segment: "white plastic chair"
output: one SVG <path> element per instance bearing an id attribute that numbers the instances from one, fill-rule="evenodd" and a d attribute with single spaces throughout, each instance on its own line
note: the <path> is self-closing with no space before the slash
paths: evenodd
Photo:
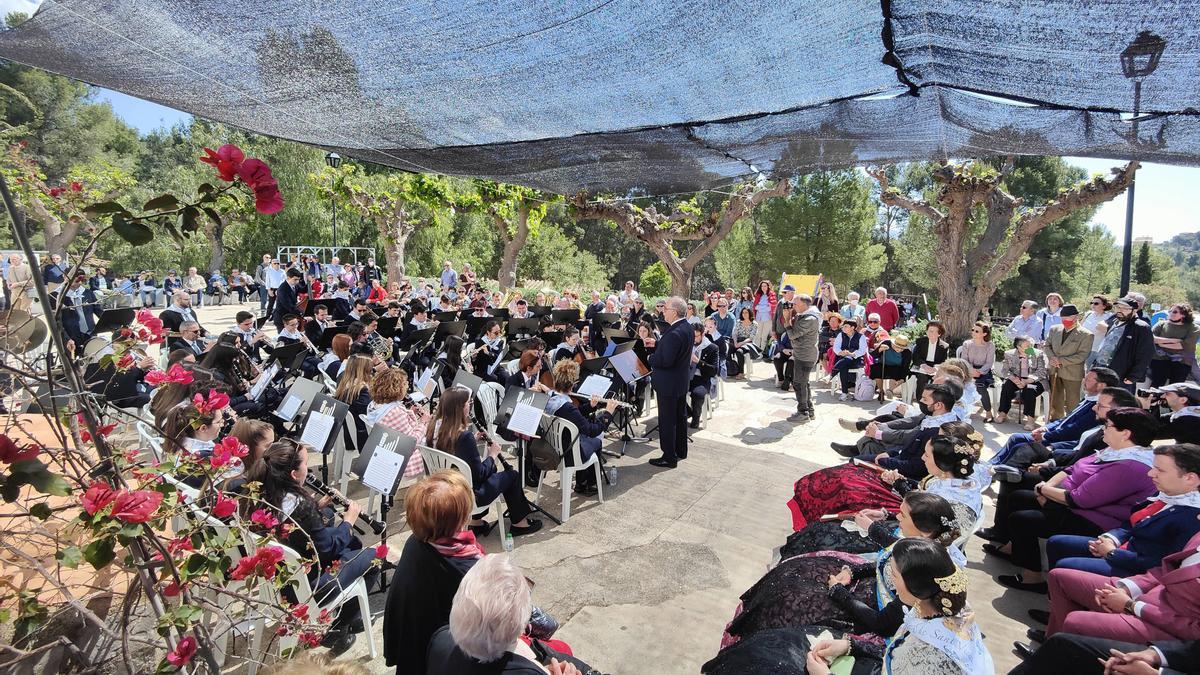
<path id="1" fill-rule="evenodd" d="M 140 443 L 151 450 L 154 455 L 156 460 L 162 461 L 164 457 L 164 452 L 162 443 L 163 439 L 157 435 L 151 427 L 144 421 L 139 421 L 135 424 L 138 434 Z"/>
<path id="2" fill-rule="evenodd" d="M 586 461 L 582 460 L 579 432 L 576 426 L 569 421 L 558 417 L 548 417 L 544 434 L 546 439 L 560 456 L 558 470 L 562 492 L 562 509 L 561 520 L 564 524 L 569 518 L 574 473 L 591 469 L 595 471 L 598 501 L 603 504 L 603 481 L 599 450 Z M 542 471 L 535 497 L 535 501 L 539 500 L 541 487 L 544 482 L 546 471 Z M 564 459 L 569 453 L 572 459 L 573 466 L 567 466 Z"/>
<path id="3" fill-rule="evenodd" d="M 417 446 L 421 453 L 427 475 L 446 469 L 456 470 L 465 477 L 470 486 L 473 502 L 472 517 L 479 518 L 487 515 L 489 509 L 496 508 L 500 540 L 504 541 L 506 531 L 504 521 L 504 515 L 505 507 L 502 495 L 498 495 L 489 503 L 481 505 L 475 502 L 473 480 L 470 468 L 466 461 L 456 456 L 419 444 Z"/>
<path id="4" fill-rule="evenodd" d="M 296 582 L 294 588 L 298 603 L 303 604 L 307 603 L 331 611 L 349 602 L 357 602 L 364 625 L 364 633 L 368 641 L 369 655 L 372 660 L 377 658 L 378 654 L 373 634 L 372 619 L 367 587 L 365 577 L 360 577 L 346 587 L 328 594 L 324 600 L 318 603 L 313 598 L 314 592 L 299 554 L 288 546 L 274 542 L 268 545 L 280 548 L 289 567 L 297 572 L 291 578 Z M 280 639 L 281 652 L 287 643 L 294 644 L 296 638 L 290 636 Z M 270 588 L 268 592 L 276 592 L 272 584 L 259 584 L 264 589 Z M 282 607 L 283 598 L 277 598 Z"/>

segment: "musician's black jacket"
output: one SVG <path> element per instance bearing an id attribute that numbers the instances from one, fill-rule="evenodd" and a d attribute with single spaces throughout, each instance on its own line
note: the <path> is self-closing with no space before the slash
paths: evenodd
<path id="1" fill-rule="evenodd" d="M 283 325 L 283 317 L 290 314 L 300 315 L 297 298 L 298 292 L 298 288 L 291 287 L 293 286 L 286 281 L 276 289 L 276 301 L 273 316 L 273 321 L 277 327 L 281 329 Z"/>
<path id="2" fill-rule="evenodd" d="M 136 365 L 121 373 L 112 365 L 102 368 L 97 364 L 90 364 L 84 368 L 84 383 L 92 393 L 103 396 L 110 402 L 119 407 L 141 407 L 150 401 L 150 395 L 138 392 L 137 385 L 144 380 L 145 372 Z"/>
<path id="3" fill-rule="evenodd" d="M 304 328 L 304 332 L 310 341 L 314 346 L 319 344 L 321 336 L 324 331 L 316 320 L 310 317 L 306 322 Z"/>
<path id="4" fill-rule="evenodd" d="M 717 345 L 710 342 L 701 352 L 700 360 L 696 365 L 696 370 L 690 383 L 690 387 L 694 388 L 698 386 L 710 387 L 712 383 L 712 378 L 716 375 L 719 361 L 719 349 Z"/>
<path id="5" fill-rule="evenodd" d="M 319 558 L 321 570 L 326 568 L 341 557 L 342 553 L 354 540 L 351 524 L 344 521 L 339 522 L 332 508 L 318 509 L 316 503 L 304 496 L 298 496 L 297 505 L 290 515 L 295 521 L 296 527 L 288 534 L 288 544 L 303 556 L 311 555 L 309 538 Z M 319 570 L 314 569 L 314 573 L 319 574 Z"/>

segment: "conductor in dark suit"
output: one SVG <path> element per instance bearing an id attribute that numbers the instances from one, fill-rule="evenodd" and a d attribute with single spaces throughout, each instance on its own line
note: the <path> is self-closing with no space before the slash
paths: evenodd
<path id="1" fill-rule="evenodd" d="M 649 356 L 649 363 L 652 368 L 652 384 L 658 398 L 659 432 L 663 456 L 649 460 L 651 465 L 674 469 L 679 459 L 687 458 L 686 404 L 694 339 L 693 327 L 686 321 L 686 302 L 678 296 L 673 296 L 666 301 L 663 312 L 664 320 L 672 325 L 658 341 L 654 353 Z"/>
<path id="2" fill-rule="evenodd" d="M 300 315 L 298 304 L 298 286 L 303 274 L 300 270 L 292 268 L 287 271 L 285 283 L 281 284 L 276 291 L 276 301 L 273 314 L 273 322 L 280 331 L 283 327 L 283 316 L 288 315 Z"/>

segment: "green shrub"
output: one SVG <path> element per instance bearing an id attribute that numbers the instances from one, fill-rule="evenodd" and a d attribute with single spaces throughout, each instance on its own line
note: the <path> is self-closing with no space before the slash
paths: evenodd
<path id="1" fill-rule="evenodd" d="M 665 296 L 670 292 L 671 286 L 670 277 L 662 262 L 658 261 L 646 268 L 640 276 L 638 287 L 640 293 L 644 296 Z"/>

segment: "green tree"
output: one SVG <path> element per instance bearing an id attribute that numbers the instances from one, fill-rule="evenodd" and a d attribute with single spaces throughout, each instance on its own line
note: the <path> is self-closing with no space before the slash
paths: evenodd
<path id="1" fill-rule="evenodd" d="M 713 260 L 718 281 L 727 287 L 740 288 L 749 284 L 754 256 L 753 252 L 754 226 L 750 219 L 742 219 L 734 227 L 728 236 L 714 249 Z"/>
<path id="2" fill-rule="evenodd" d="M 652 297 L 665 296 L 670 290 L 670 276 L 667 272 L 665 266 L 660 262 L 655 262 L 647 267 L 640 276 L 638 287 L 642 295 Z"/>
<path id="3" fill-rule="evenodd" d="M 1136 261 L 1133 267 L 1133 282 L 1139 284 L 1149 284 L 1153 283 L 1155 276 L 1150 257 L 1150 245 L 1148 241 L 1143 241 L 1139 249 Z"/>
<path id="4" fill-rule="evenodd" d="M 542 226 L 536 234 L 529 237 L 527 244 L 520 251 L 517 263 L 524 272 L 525 278 L 538 280 L 556 285 L 560 288 L 572 288 L 583 291 L 595 288 L 603 288 L 607 284 L 609 272 L 592 253 L 578 249 L 574 241 L 557 228 Z"/>
<path id="5" fill-rule="evenodd" d="M 547 204 L 555 197 L 526 187 L 479 179 L 474 181 L 475 196 L 468 199 L 460 198 L 456 204 L 470 208 L 480 208 L 494 225 L 502 246 L 501 261 L 497 276 L 500 290 L 505 290 L 517 285 L 517 271 L 518 255 L 525 246 L 531 235 L 536 236 L 546 213 Z"/>
<path id="6" fill-rule="evenodd" d="M 1111 294 L 1116 286 L 1120 261 L 1119 252 L 1115 245 L 1115 239 L 1104 226 L 1094 224 L 1088 227 L 1075 255 L 1076 265 L 1068 284 L 1070 291 L 1068 297 L 1082 301 L 1096 294 Z"/>
<path id="7" fill-rule="evenodd" d="M 823 274 L 836 285 L 847 286 L 878 278 L 885 265 L 884 247 L 871 239 L 876 223 L 877 209 L 871 198 L 869 181 L 854 169 L 836 171 L 818 171 L 797 177 L 789 194 L 765 204 L 757 219 L 764 232 L 769 269 L 773 278 L 783 273 Z"/>

